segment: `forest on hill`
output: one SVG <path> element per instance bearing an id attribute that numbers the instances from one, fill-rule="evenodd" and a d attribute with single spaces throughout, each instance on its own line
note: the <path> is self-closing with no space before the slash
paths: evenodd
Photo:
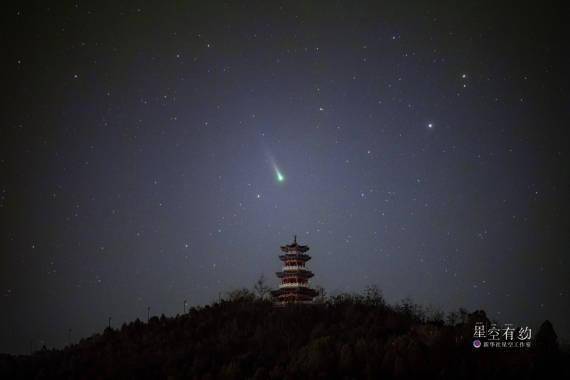
<path id="1" fill-rule="evenodd" d="M 462 309 L 452 313 L 430 312 L 408 300 L 392 305 L 387 304 L 378 290 L 372 286 L 360 294 L 343 294 L 332 297 L 321 296 L 313 305 L 274 306 L 262 289 L 256 293 L 246 289 L 235 290 L 211 305 L 193 307 L 185 315 L 152 317 L 146 324 L 138 320 L 123 325 L 118 329 L 108 328 L 99 333 L 59 350 L 44 348 L 30 355 L 0 355 L 0 379 L 304 379 L 416 378 L 467 379 L 525 379 L 568 378 L 568 351 L 560 349 L 553 326 L 547 320 L 533 335 L 530 347 L 475 348 L 473 342 L 475 324 L 490 324 L 484 311 L 468 312 Z"/>

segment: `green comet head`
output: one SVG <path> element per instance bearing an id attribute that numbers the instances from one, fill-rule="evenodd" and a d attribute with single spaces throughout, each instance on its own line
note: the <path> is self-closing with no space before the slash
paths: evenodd
<path id="1" fill-rule="evenodd" d="M 272 165 L 275 173 L 275 177 L 278 183 L 282 183 L 285 182 L 285 177 L 279 169 L 276 164 L 272 159 Z"/>

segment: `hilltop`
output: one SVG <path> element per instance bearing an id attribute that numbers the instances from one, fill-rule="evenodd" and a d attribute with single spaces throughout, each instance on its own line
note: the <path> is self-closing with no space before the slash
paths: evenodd
<path id="1" fill-rule="evenodd" d="M 320 303 L 280 308 L 244 289 L 232 292 L 228 297 L 211 305 L 191 308 L 187 314 L 170 317 L 152 317 L 147 324 L 137 320 L 116 329 L 111 328 L 59 350 L 44 349 L 27 356 L 0 356 L 0 378 L 9 379 L 32 378 L 179 379 L 298 379 L 319 378 L 334 379 L 427 377 L 476 379 L 489 378 L 547 378 L 551 375 L 568 376 L 560 364 L 569 357 L 559 351 L 552 325 L 546 321 L 533 339 L 531 348 L 485 350 L 473 348 L 473 329 L 476 322 L 489 322 L 484 311 L 450 313 L 445 318 L 440 312 L 428 316 L 422 308 L 407 301 L 394 305 L 387 305 L 378 291 L 373 290 L 361 295 L 345 295 L 324 299 Z"/>

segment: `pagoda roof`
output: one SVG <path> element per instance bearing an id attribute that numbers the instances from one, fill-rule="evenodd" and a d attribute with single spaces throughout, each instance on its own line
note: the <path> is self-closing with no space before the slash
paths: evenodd
<path id="1" fill-rule="evenodd" d="M 294 242 L 291 244 L 286 245 L 280 247 L 283 252 L 303 252 L 303 253 L 309 250 L 310 249 L 308 246 L 304 245 L 300 245 L 297 243 L 296 234 L 294 237 Z"/>
<path id="2" fill-rule="evenodd" d="M 278 258 L 283 261 L 288 260 L 300 260 L 306 262 L 310 260 L 311 256 L 301 253 L 286 253 L 288 254 L 278 256 L 280 257 Z"/>
<path id="3" fill-rule="evenodd" d="M 294 276 L 302 278 L 310 278 L 314 276 L 314 275 L 311 271 L 305 270 L 284 270 L 286 271 L 276 272 L 276 274 L 278 278 L 282 278 L 286 276 Z"/>
<path id="4" fill-rule="evenodd" d="M 312 304 L 313 302 L 313 296 L 305 295 L 296 295 L 286 294 L 278 296 L 277 298 L 277 304 L 274 306 L 284 306 L 290 304 Z"/>
<path id="5" fill-rule="evenodd" d="M 281 288 L 274 290 L 271 291 L 272 296 L 277 297 L 287 294 L 293 294 L 304 295 L 312 297 L 316 297 L 319 293 L 317 291 L 311 288 L 305 287 L 292 287 L 290 288 Z"/>

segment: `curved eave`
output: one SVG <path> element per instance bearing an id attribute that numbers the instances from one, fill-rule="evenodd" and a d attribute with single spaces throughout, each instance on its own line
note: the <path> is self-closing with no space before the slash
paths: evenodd
<path id="1" fill-rule="evenodd" d="M 293 288 L 282 288 L 274 290 L 271 291 L 272 296 L 277 297 L 288 294 L 295 294 L 313 297 L 317 297 L 318 293 L 317 291 L 311 288 L 303 287 L 297 287 Z"/>
<path id="2" fill-rule="evenodd" d="M 304 246 L 296 244 L 291 244 L 293 245 L 289 245 L 281 246 L 280 249 L 284 252 L 292 252 L 290 251 L 304 252 L 308 251 L 310 249 L 308 246 Z"/>
<path id="3" fill-rule="evenodd" d="M 289 254 L 281 255 L 279 256 L 280 260 L 284 261 L 287 260 L 301 260 L 305 262 L 309 261 L 311 258 L 312 257 L 306 254 L 302 254 L 296 253 L 298 254 Z"/>
<path id="4" fill-rule="evenodd" d="M 291 271 L 286 271 L 276 272 L 276 277 L 281 278 L 289 276 L 293 276 L 303 278 L 310 278 L 314 276 L 314 275 L 311 271 L 305 270 L 295 270 Z"/>

